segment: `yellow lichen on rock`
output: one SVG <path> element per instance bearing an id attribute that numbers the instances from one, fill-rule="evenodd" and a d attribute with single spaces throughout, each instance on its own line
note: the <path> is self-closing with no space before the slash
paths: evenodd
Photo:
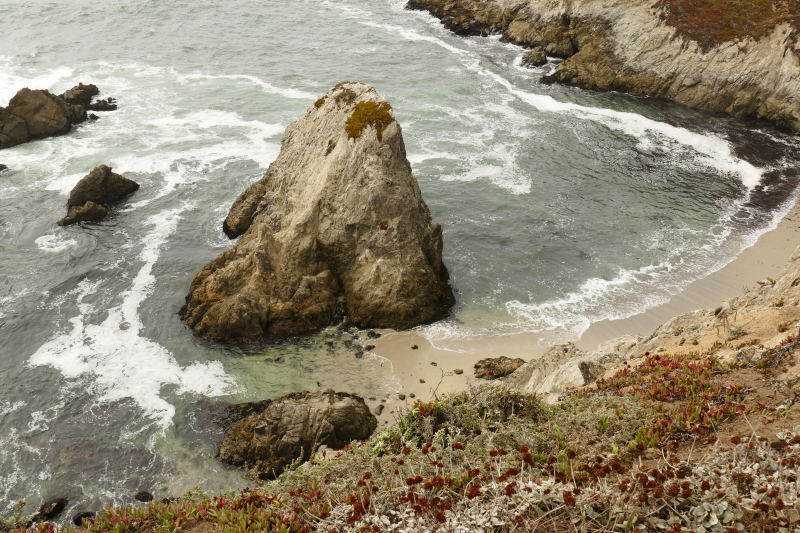
<path id="1" fill-rule="evenodd" d="M 382 135 L 384 128 L 396 120 L 391 113 L 392 107 L 386 102 L 377 103 L 372 101 L 357 103 L 353 112 L 346 122 L 346 130 L 350 139 L 355 139 L 361 137 L 363 131 L 367 126 L 371 126 L 375 127 L 378 140 L 382 142 Z"/>

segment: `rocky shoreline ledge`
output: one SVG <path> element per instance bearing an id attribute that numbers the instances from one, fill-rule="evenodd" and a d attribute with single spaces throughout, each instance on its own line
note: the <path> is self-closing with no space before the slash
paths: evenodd
<path id="1" fill-rule="evenodd" d="M 677 316 L 645 337 L 629 335 L 602 344 L 595 350 L 585 353 L 569 343 L 554 346 L 544 357 L 522 364 L 514 360 L 481 361 L 476 369 L 484 374 L 514 370 L 507 377 L 415 403 L 396 412 L 396 419 L 366 439 L 376 426 L 362 399 L 338 392 L 298 393 L 277 400 L 233 406 L 226 427 L 244 435 L 232 452 L 252 476 L 254 489 L 212 496 L 194 490 L 180 498 L 83 514 L 79 531 L 149 533 L 159 529 L 198 533 L 270 530 L 298 533 L 323 532 L 489 532 L 581 530 L 595 532 L 634 530 L 680 532 L 800 531 L 800 386 L 800 342 L 798 335 L 800 292 L 800 247 L 777 279 L 765 279 L 758 287 L 716 306 Z M 311 455 L 296 437 L 317 443 L 333 435 L 312 425 L 289 429 L 297 420 L 311 420 L 343 400 L 340 409 L 359 411 L 360 415 L 339 417 L 345 427 L 352 418 L 362 440 L 334 439 Z M 248 454 L 262 447 L 260 441 L 282 441 L 276 430 L 288 438 L 279 478 L 267 481 L 256 477 L 263 471 Z"/>
<path id="2" fill-rule="evenodd" d="M 639 0 L 580 0 L 551 2 L 543 0 L 409 0 L 406 8 L 427 11 L 441 20 L 448 29 L 462 36 L 500 34 L 507 40 L 533 49 L 532 63 L 541 63 L 542 54 L 565 59 L 544 81 L 603 91 L 618 91 L 636 95 L 669 99 L 699 110 L 728 113 L 735 116 L 767 120 L 800 134 L 800 54 L 797 48 L 797 9 L 794 4 L 783 2 L 752 5 L 734 0 L 662 0 L 658 2 Z"/>

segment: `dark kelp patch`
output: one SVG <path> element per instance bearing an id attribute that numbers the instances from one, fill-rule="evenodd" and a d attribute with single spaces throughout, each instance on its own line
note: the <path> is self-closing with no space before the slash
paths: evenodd
<path id="1" fill-rule="evenodd" d="M 392 107 L 386 102 L 378 103 L 371 101 L 356 104 L 353 113 L 348 119 L 346 123 L 346 130 L 350 139 L 355 139 L 361 137 L 363 131 L 367 126 L 371 126 L 375 127 L 378 140 L 382 142 L 382 136 L 383 130 L 395 120 L 391 113 Z"/>

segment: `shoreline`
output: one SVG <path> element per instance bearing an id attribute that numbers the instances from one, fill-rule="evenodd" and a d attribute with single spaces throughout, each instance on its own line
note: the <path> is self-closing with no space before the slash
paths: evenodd
<path id="1" fill-rule="evenodd" d="M 385 403 L 383 412 L 378 418 L 381 426 L 392 420 L 396 408 L 410 406 L 416 398 L 427 402 L 440 393 L 461 390 L 472 384 L 487 383 L 474 377 L 474 364 L 481 359 L 499 357 L 520 358 L 526 361 L 540 357 L 550 348 L 539 346 L 539 334 L 534 332 L 481 338 L 453 339 L 431 342 L 417 331 L 383 331 L 383 336 L 375 341 L 374 355 L 392 363 L 394 380 L 399 384 L 399 389 Z M 777 278 L 800 243 L 800 202 L 797 194 L 792 206 L 774 228 L 761 235 L 756 242 L 719 270 L 689 284 L 685 289 L 665 303 L 638 314 L 622 319 L 600 321 L 592 324 L 574 343 L 580 350 L 591 350 L 604 341 L 627 334 L 646 336 L 678 315 L 706 307 L 713 309 L 729 298 L 741 295 L 745 286 L 752 288 L 768 277 Z M 400 400 L 397 394 L 406 394 L 405 400 Z M 459 375 L 454 374 L 457 368 L 464 372 Z"/>

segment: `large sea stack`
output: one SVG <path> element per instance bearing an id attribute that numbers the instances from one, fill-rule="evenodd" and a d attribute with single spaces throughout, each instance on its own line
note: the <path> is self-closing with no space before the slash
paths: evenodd
<path id="1" fill-rule="evenodd" d="M 244 191 L 233 204 L 222 228 L 231 239 L 243 235 L 241 242 L 206 265 L 194 280 L 181 315 L 197 335 L 211 341 L 247 342 L 275 335 L 296 335 L 318 331 L 345 313 L 359 327 L 408 328 L 445 317 L 455 302 L 442 259 L 442 229 L 429 212 L 407 159 L 400 126 L 393 117 L 391 106 L 372 87 L 358 83 L 338 84 L 309 108 L 306 114 L 287 128 L 280 153 L 263 178 Z"/>

